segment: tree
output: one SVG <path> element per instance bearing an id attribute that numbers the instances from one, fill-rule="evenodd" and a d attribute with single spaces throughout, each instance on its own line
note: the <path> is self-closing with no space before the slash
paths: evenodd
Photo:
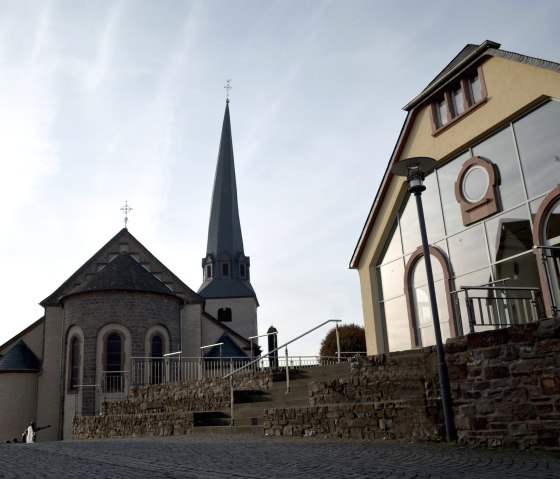
<path id="1" fill-rule="evenodd" d="M 366 352 L 365 330 L 364 327 L 354 324 L 350 324 L 348 325 L 343 325 L 338 327 L 341 352 Z M 320 355 L 323 356 L 336 356 L 337 354 L 336 328 L 332 328 L 321 342 Z"/>

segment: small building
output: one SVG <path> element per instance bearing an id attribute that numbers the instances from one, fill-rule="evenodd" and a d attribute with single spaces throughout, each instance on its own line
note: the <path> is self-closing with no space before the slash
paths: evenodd
<path id="1" fill-rule="evenodd" d="M 558 315 L 560 303 L 558 259 L 560 248 L 560 64 L 503 50 L 496 42 L 486 41 L 479 45 L 467 45 L 420 94 L 404 107 L 407 116 L 350 263 L 359 273 L 368 351 L 372 354 L 427 346 L 435 343 L 416 203 L 408 192 L 406 179 L 391 173 L 391 166 L 400 160 L 416 157 L 430 157 L 437 160 L 436 170 L 426 176 L 422 197 L 442 334 L 444 338 L 465 334 L 469 331 L 500 327 Z"/>
<path id="2" fill-rule="evenodd" d="M 201 358 L 234 357 L 246 362 L 256 351 L 249 337 L 257 335 L 257 298 L 250 280 L 250 262 L 244 251 L 239 217 L 229 107 L 226 103 L 211 207 L 207 251 L 202 263 L 203 283 L 197 293 L 189 287 L 124 227 L 40 304 L 44 307 L 44 316 L 0 347 L 0 432 L 5 440 L 19 437 L 32 420 L 40 426 L 51 425 L 39 434 L 39 440 L 71 439 L 73 418 L 76 414 L 97 415 L 104 400 L 122 396 L 135 380 L 151 383 L 161 382 L 166 375 L 186 380 L 189 373 L 179 360 L 194 358 L 193 365 Z M 179 352 L 172 363 L 164 357 Z"/>

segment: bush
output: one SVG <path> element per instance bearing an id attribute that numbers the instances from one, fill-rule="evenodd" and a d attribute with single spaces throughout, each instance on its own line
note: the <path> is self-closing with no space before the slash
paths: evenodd
<path id="1" fill-rule="evenodd" d="M 365 330 L 364 327 L 353 324 L 348 325 L 343 325 L 338 327 L 340 344 L 340 348 L 342 352 L 366 352 Z M 321 342 L 320 355 L 323 356 L 337 356 L 336 328 L 332 328 Z"/>

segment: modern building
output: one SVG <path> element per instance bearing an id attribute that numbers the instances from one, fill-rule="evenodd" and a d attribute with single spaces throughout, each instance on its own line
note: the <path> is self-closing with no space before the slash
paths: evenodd
<path id="1" fill-rule="evenodd" d="M 244 252 L 238 208 L 229 107 L 227 102 L 221 136 L 210 216 L 207 251 L 203 263 L 203 283 L 197 294 L 151 253 L 125 228 L 121 230 L 41 303 L 44 308 L 44 316 L 0 347 L 0 432 L 2 440 L 18 438 L 32 420 L 40 426 L 52 425 L 39 434 L 41 440 L 70 439 L 74 414 L 97 414 L 102 400 L 123 394 L 131 384 L 131 373 L 140 374 L 145 382 L 160 383 L 163 374 L 176 374 L 179 379 L 189 372 L 181 368 L 163 369 L 164 354 L 177 353 L 182 358 L 251 357 L 253 345 L 248 338 L 257 335 L 257 298 L 250 281 L 250 262 Z M 131 369 L 136 365 L 149 364 L 139 372 Z M 179 356 L 173 356 L 174 364 L 179 364 Z M 148 364 L 141 361 L 152 357 Z"/>
<path id="2" fill-rule="evenodd" d="M 560 64 L 502 50 L 496 42 L 486 41 L 479 45 L 467 45 L 420 94 L 404 107 L 407 116 L 350 263 L 359 273 L 368 348 L 370 354 L 427 346 L 435 343 L 416 203 L 407 190 L 406 179 L 391 173 L 391 167 L 398 161 L 415 157 L 430 157 L 437 160 L 436 170 L 426 176 L 422 197 L 443 338 L 465 334 L 470 331 L 505 326 L 557 315 L 560 303 L 558 258 L 560 247 Z"/>

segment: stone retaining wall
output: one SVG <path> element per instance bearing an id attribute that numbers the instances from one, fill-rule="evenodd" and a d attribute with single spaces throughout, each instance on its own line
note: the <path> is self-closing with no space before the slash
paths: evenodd
<path id="1" fill-rule="evenodd" d="M 127 400 L 111 401 L 103 404 L 101 416 L 79 416 L 73 419 L 73 439 L 91 439 L 98 438 L 188 434 L 193 428 L 193 412 L 214 412 L 230 409 L 230 384 L 228 379 L 218 378 L 211 378 L 201 380 L 142 386 L 131 388 Z M 235 376 L 234 381 L 234 390 L 266 390 L 272 386 L 272 375 L 269 371 Z"/>
<path id="2" fill-rule="evenodd" d="M 526 448 L 536 448 L 560 450 L 560 322 L 547 320 L 542 322 L 470 335 L 448 341 L 447 345 L 450 376 L 458 438 L 461 444 Z"/>
<path id="3" fill-rule="evenodd" d="M 459 444 L 494 447 L 510 447 L 560 450 L 560 321 L 546 320 L 541 322 L 498 330 L 486 331 L 448 340 L 446 347 L 452 397 Z M 369 357 L 354 365 L 350 378 L 313 383 L 309 391 L 310 408 L 270 409 L 265 412 L 265 432 L 272 435 L 316 435 L 321 437 L 404 438 L 420 437 L 431 439 L 442 439 L 443 423 L 439 397 L 436 348 L 422 349 Z"/>
<path id="4" fill-rule="evenodd" d="M 287 409 L 269 409 L 265 411 L 265 433 L 269 435 L 314 436 L 325 438 L 344 438 L 377 439 L 381 438 L 400 439 L 413 437 L 436 440 L 443 435 L 437 373 L 437 362 L 430 348 L 367 357 L 353 364 L 351 374 L 348 378 L 314 382 L 309 385 L 309 397 L 310 407 Z"/>
<path id="5" fill-rule="evenodd" d="M 174 413 L 145 413 L 125 415 L 97 416 L 89 416 L 75 417 L 73 425 L 73 439 L 97 439 L 154 436 L 186 435 L 193 431 L 193 412 L 176 412 Z"/>

